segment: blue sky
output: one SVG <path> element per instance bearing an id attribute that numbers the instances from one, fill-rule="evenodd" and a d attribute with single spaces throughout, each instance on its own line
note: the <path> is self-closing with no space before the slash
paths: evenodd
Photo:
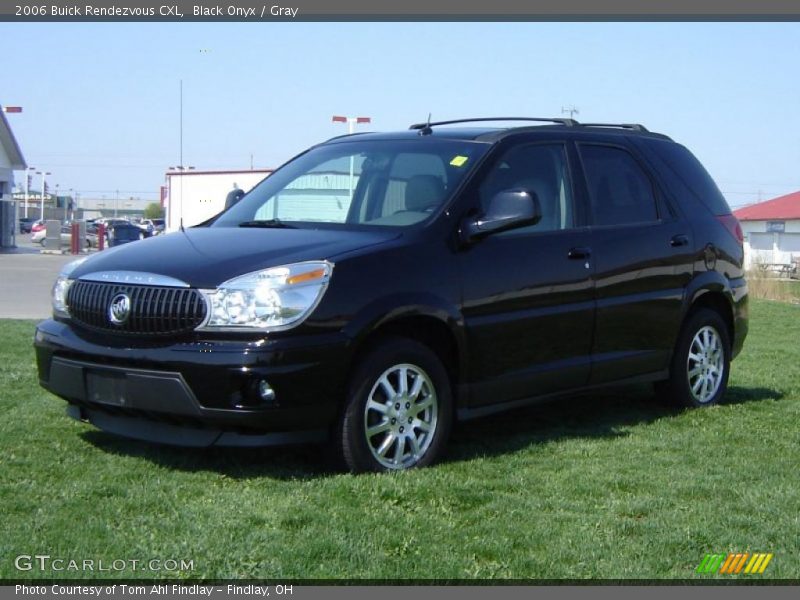
<path id="1" fill-rule="evenodd" d="M 435 119 L 475 116 L 559 116 L 563 106 L 578 106 L 580 121 L 640 122 L 689 146 L 705 164 L 732 205 L 740 205 L 800 189 L 800 23 L 417 23 L 213 23 L 119 24 L 115 23 L 5 24 L 0 24 L 0 52 L 6 58 L 0 104 L 24 106 L 24 113 L 7 115 L 30 165 L 52 171 L 52 183 L 79 190 L 83 196 L 156 197 L 166 168 L 179 162 L 179 79 L 184 85 L 184 164 L 199 168 L 249 168 L 251 152 L 257 167 L 274 167 L 311 144 L 346 131 L 344 126 L 330 122 L 332 114 L 371 116 L 374 130 L 402 129 L 432 113 Z"/>

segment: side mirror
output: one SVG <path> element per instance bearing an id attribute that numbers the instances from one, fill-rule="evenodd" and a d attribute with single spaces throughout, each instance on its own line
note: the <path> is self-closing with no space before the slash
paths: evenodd
<path id="1" fill-rule="evenodd" d="M 462 227 L 462 234 L 466 241 L 473 241 L 491 234 L 538 223 L 542 218 L 541 207 L 537 195 L 532 191 L 520 189 L 500 191 L 490 201 L 484 215 L 476 219 L 472 218 L 468 219 Z"/>

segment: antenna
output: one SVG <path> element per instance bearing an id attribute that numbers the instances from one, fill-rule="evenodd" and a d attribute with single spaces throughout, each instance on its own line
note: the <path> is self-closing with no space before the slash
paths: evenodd
<path id="1" fill-rule="evenodd" d="M 420 128 L 419 135 L 431 135 L 433 131 L 431 127 L 431 113 L 429 112 L 428 116 L 427 121 L 424 127 Z"/>
<path id="2" fill-rule="evenodd" d="M 562 107 L 561 113 L 564 114 L 569 114 L 570 118 L 573 119 L 576 114 L 580 114 L 580 112 L 578 108 L 573 105 L 572 105 L 568 107 Z"/>
<path id="3" fill-rule="evenodd" d="M 179 84 L 179 162 L 181 173 L 179 181 L 179 200 L 180 222 L 180 231 L 184 233 L 183 214 L 183 161 L 183 83 L 181 78 Z"/>

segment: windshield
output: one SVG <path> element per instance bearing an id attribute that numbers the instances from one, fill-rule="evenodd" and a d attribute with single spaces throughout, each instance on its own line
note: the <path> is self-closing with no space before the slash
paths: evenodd
<path id="1" fill-rule="evenodd" d="M 316 147 L 286 165 L 265 179 L 231 208 L 220 216 L 212 226 L 230 227 L 235 226 L 301 226 L 305 223 L 324 223 L 373 226 L 408 226 L 424 221 L 443 205 L 488 147 L 486 144 L 466 141 L 428 139 L 381 141 L 355 140 Z"/>

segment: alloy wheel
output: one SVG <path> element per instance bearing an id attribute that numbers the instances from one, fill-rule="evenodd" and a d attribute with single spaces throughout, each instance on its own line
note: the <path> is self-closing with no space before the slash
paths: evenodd
<path id="1" fill-rule="evenodd" d="M 714 398 L 723 380 L 725 365 L 723 345 L 719 334 L 714 327 L 707 325 L 697 331 L 691 342 L 687 359 L 687 377 L 691 395 L 699 403 L 708 403 Z"/>
<path id="2" fill-rule="evenodd" d="M 435 436 L 438 418 L 438 400 L 432 380 L 424 370 L 412 364 L 403 363 L 395 365 L 385 370 L 371 388 L 364 410 L 364 431 L 368 447 L 376 461 L 387 469 L 403 469 L 413 467 L 422 459 Z"/>

